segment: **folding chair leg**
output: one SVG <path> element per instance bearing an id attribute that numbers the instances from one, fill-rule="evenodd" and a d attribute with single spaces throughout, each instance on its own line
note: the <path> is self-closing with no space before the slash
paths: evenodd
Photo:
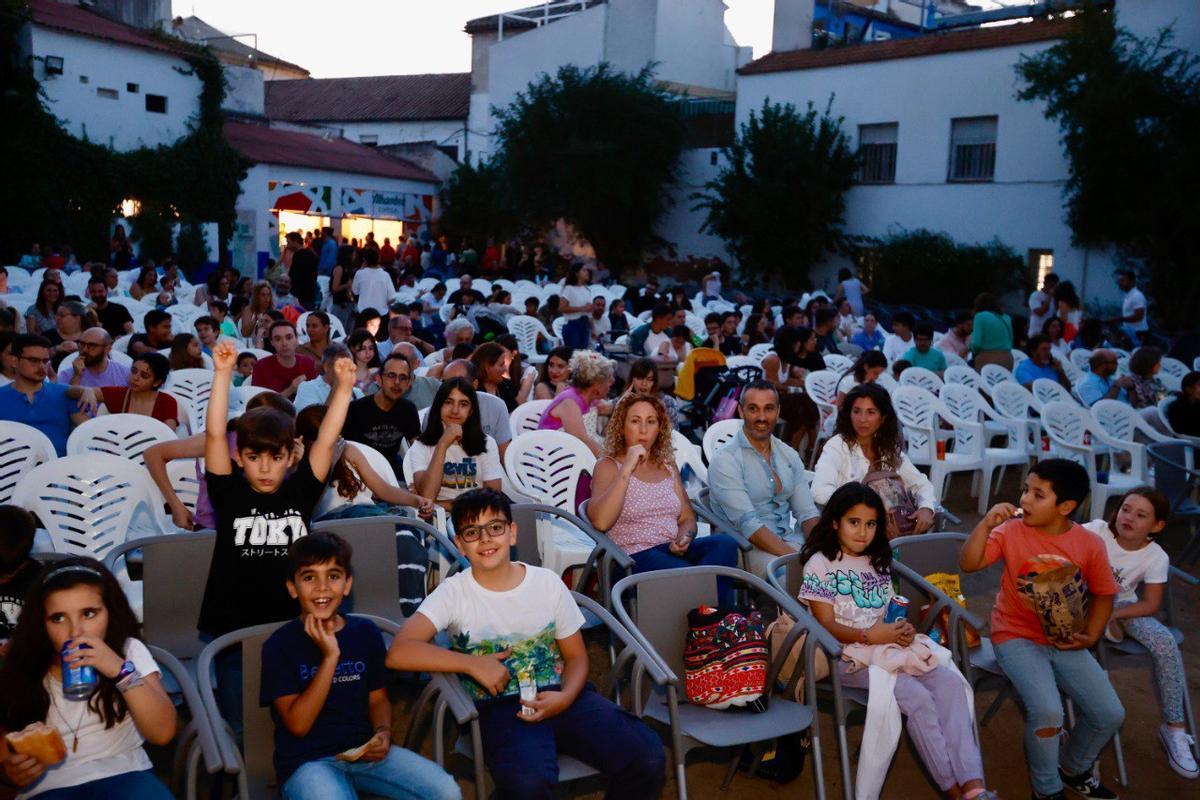
<path id="1" fill-rule="evenodd" d="M 1193 742 L 1192 747 L 1194 756 L 1200 761 L 1200 737 L 1197 736 L 1197 727 L 1188 691 L 1183 692 L 1183 701 L 1185 716 L 1185 723 Z"/>
<path id="2" fill-rule="evenodd" d="M 1129 785 L 1122 745 L 1120 731 L 1118 730 L 1115 734 L 1112 740 L 1112 744 L 1117 765 L 1118 775 L 1118 780 L 1121 785 L 1126 787 Z"/>
<path id="3" fill-rule="evenodd" d="M 976 474 L 982 474 L 983 478 L 982 485 L 978 494 L 978 499 L 977 510 L 980 515 L 986 514 L 988 507 L 988 501 L 990 497 L 993 478 L 994 469 L 986 470 Z M 1001 471 L 1001 478 L 1003 473 Z"/>
<path id="4" fill-rule="evenodd" d="M 722 791 L 728 790 L 738 770 L 741 759 L 746 750 L 749 745 L 742 745 L 737 748 L 733 758 L 721 784 Z M 760 758 L 756 756 L 754 766 L 757 767 Z M 753 768 L 750 773 L 753 774 Z"/>
<path id="5" fill-rule="evenodd" d="M 837 721 L 837 733 L 839 749 L 839 755 L 843 786 L 843 800 L 853 800 L 853 791 L 850 767 L 850 760 L 845 723 L 845 719 Z"/>
<path id="6" fill-rule="evenodd" d="M 1006 684 L 998 690 L 997 695 L 979 722 L 979 727 L 985 727 L 993 716 L 996 714 L 1005 701 L 1012 696 L 1013 690 L 1011 684 Z"/>
<path id="7" fill-rule="evenodd" d="M 815 715 L 810 728 L 810 736 L 811 740 L 810 755 L 813 766 L 813 771 L 815 790 L 817 800 L 825 800 L 826 796 L 822 757 L 822 752 L 819 727 L 819 720 Z"/>

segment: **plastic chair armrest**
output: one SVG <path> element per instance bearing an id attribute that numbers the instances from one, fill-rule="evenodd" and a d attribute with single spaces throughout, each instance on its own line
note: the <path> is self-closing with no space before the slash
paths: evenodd
<path id="1" fill-rule="evenodd" d="M 1176 578 L 1191 586 L 1200 585 L 1200 578 L 1195 577 L 1181 569 L 1175 566 L 1171 566 L 1169 572 L 1170 577 Z"/>
<path id="2" fill-rule="evenodd" d="M 665 663 L 650 650 L 643 646 L 634 635 L 607 610 L 594 600 L 578 592 L 572 592 L 575 601 L 594 615 L 632 652 L 633 658 L 645 668 L 654 682 L 665 686 L 673 676 Z"/>
<path id="3" fill-rule="evenodd" d="M 730 529 L 726 523 L 720 519 L 698 499 L 692 499 L 691 505 L 694 512 L 700 519 L 709 524 L 713 532 L 720 532 L 733 538 L 741 550 L 748 552 L 754 549 L 754 545 L 741 533 Z"/>
<path id="4" fill-rule="evenodd" d="M 910 567 L 898 561 L 893 560 L 892 569 L 900 575 L 905 580 L 915 585 L 935 599 L 935 601 L 943 601 L 950 612 L 951 618 L 960 617 L 968 624 L 977 629 L 982 629 L 985 623 L 976 615 L 959 605 L 955 599 L 951 598 Z M 936 619 L 936 615 L 930 614 L 931 618 Z"/>
<path id="5" fill-rule="evenodd" d="M 206 771 L 211 774 L 222 770 L 225 766 L 207 713 L 196 685 L 181 662 L 173 655 L 160 647 L 148 645 L 148 649 L 157 664 L 171 675 L 180 688 L 184 702 L 196 726 L 198 740 L 206 767 Z"/>
<path id="6" fill-rule="evenodd" d="M 633 562 L 632 558 L 606 536 L 596 530 L 589 520 L 584 519 L 576 514 L 558 507 L 536 502 L 518 504 L 524 509 L 555 516 L 572 524 L 591 538 L 595 546 L 601 550 L 609 557 L 623 570 L 628 570 L 632 568 Z"/>

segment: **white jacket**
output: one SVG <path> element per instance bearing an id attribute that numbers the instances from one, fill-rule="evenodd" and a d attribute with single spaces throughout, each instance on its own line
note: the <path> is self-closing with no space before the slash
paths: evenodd
<path id="1" fill-rule="evenodd" d="M 849 482 L 862 480 L 872 469 L 861 448 L 856 444 L 849 446 L 841 435 L 835 434 L 825 444 L 816 466 L 811 488 L 813 499 L 819 505 L 825 505 L 836 489 Z M 938 503 L 932 484 L 926 476 L 920 472 L 906 455 L 902 454 L 900 466 L 895 470 L 907 488 L 916 495 L 919 507 L 936 511 Z"/>

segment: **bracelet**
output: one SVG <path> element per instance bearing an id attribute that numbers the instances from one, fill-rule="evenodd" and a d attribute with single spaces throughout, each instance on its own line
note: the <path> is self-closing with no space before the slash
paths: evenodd
<path id="1" fill-rule="evenodd" d="M 865 645 L 869 644 L 868 633 L 868 629 L 861 629 L 860 638 L 860 644 Z"/>
<path id="2" fill-rule="evenodd" d="M 136 669 L 116 682 L 116 688 L 123 694 L 135 688 L 142 686 L 144 682 L 142 675 Z"/>

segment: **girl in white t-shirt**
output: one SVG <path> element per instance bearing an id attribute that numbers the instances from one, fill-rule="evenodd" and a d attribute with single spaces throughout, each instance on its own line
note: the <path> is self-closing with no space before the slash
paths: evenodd
<path id="1" fill-rule="evenodd" d="M 406 470 L 411 466 L 412 484 L 420 495 L 449 509 L 453 500 L 466 491 L 483 486 L 497 490 L 501 488 L 502 469 L 495 440 L 483 432 L 476 391 L 465 378 L 454 378 L 443 381 L 432 402 L 424 430 L 406 454 Z"/>
<path id="2" fill-rule="evenodd" d="M 87 796 L 143 800 L 170 800 L 170 791 L 153 775 L 151 761 L 142 747 L 144 739 L 161 746 L 175 737 L 176 713 L 159 677 L 159 670 L 145 645 L 135 637 L 140 627 L 115 577 L 97 560 L 80 557 L 50 564 L 27 598 L 0 675 L 0 727 L 15 732 L 39 721 L 57 730 L 66 747 L 66 758 L 50 767 L 31 756 L 15 754 L 0 737 L 4 781 L 18 787 L 22 799 L 58 790 L 86 787 Z M 99 686 L 87 700 L 68 700 L 63 693 L 60 651 L 69 641 L 75 665 L 92 666 L 99 678 Z"/>
<path id="3" fill-rule="evenodd" d="M 1200 775 L 1191 747 L 1192 741 L 1186 730 L 1183 697 L 1187 689 L 1180 650 L 1170 629 L 1157 619 L 1170 569 L 1168 554 L 1152 539 L 1166 527 L 1171 506 L 1163 495 L 1150 487 L 1138 487 L 1125 495 L 1110 520 L 1096 520 L 1082 526 L 1101 538 L 1105 545 L 1112 570 L 1120 590 L 1106 635 L 1110 641 L 1119 641 L 1127 636 L 1146 647 L 1152 658 L 1164 724 L 1160 726 L 1159 737 L 1172 769 L 1184 777 L 1195 778 Z M 1139 584 L 1142 588 L 1141 600 L 1137 593 Z"/>

